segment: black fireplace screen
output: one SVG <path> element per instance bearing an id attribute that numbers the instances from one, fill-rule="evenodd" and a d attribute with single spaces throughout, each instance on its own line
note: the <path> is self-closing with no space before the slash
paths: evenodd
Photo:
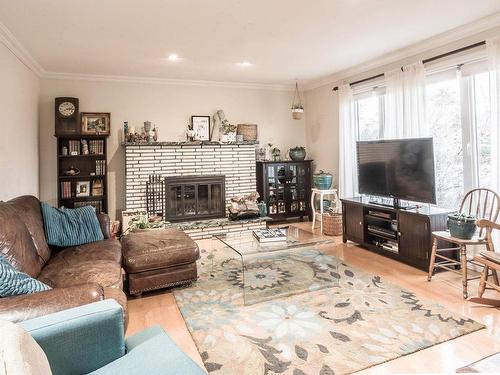
<path id="1" fill-rule="evenodd" d="M 221 175 L 214 176 L 197 176 L 165 177 L 165 219 L 169 221 L 194 220 L 225 217 L 225 176 Z"/>

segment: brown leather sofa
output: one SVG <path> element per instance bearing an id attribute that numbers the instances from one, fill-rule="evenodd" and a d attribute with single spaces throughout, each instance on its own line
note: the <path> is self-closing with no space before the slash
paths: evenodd
<path id="1" fill-rule="evenodd" d="M 48 246 L 45 238 L 42 214 L 39 200 L 32 196 L 21 196 L 6 202 L 0 202 L 0 252 L 14 267 L 54 288 L 47 291 L 18 296 L 0 298 L 0 318 L 16 322 L 109 298 L 115 299 L 126 311 L 126 297 L 122 290 L 123 282 L 121 263 L 121 246 L 118 240 L 110 238 L 109 227 L 109 217 L 105 214 L 98 215 L 104 240 L 78 246 L 61 249 L 55 249 Z"/>

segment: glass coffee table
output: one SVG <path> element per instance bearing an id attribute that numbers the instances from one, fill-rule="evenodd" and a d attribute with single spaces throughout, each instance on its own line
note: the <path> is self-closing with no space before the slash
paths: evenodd
<path id="1" fill-rule="evenodd" d="M 221 263 L 227 265 L 223 271 L 227 279 L 233 285 L 242 289 L 244 305 L 249 305 L 267 300 L 315 290 L 330 286 L 338 285 L 338 278 L 330 276 L 339 268 L 337 258 L 326 255 L 319 250 L 317 246 L 333 242 L 323 236 L 312 233 L 293 226 L 286 227 L 287 241 L 260 243 L 253 235 L 252 231 L 214 235 L 215 238 L 227 246 L 236 256 Z M 230 264 L 231 260 L 236 261 Z"/>

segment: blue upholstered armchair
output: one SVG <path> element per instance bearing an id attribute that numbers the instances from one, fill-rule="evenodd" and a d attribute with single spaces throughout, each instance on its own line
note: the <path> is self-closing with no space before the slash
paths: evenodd
<path id="1" fill-rule="evenodd" d="M 207 374 L 176 345 L 163 329 L 158 326 L 151 327 L 125 340 L 122 308 L 113 300 L 104 300 L 98 302 L 58 312 L 19 323 L 35 340 L 47 356 L 53 375 L 82 374 L 93 374 L 106 375 L 110 374 L 187 375 Z"/>

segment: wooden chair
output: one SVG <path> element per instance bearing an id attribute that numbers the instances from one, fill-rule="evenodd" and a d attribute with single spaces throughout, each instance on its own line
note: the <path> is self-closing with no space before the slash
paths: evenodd
<path id="1" fill-rule="evenodd" d="M 481 274 L 478 292 L 478 297 L 481 298 L 486 288 L 489 287 L 500 292 L 500 286 L 497 272 L 500 271 L 500 254 L 495 252 L 492 237 L 492 233 L 493 229 L 500 230 L 500 224 L 488 220 L 482 219 L 477 221 L 477 225 L 481 228 L 485 228 L 486 232 L 486 241 L 488 245 L 487 247 L 493 252 L 491 255 L 486 252 L 482 252 L 474 257 L 475 261 L 484 267 Z M 493 278 L 493 283 L 489 281 L 490 271 Z"/>
<path id="2" fill-rule="evenodd" d="M 467 259 L 467 246 L 476 245 L 484 245 L 489 252 L 493 250 L 486 239 L 486 235 L 487 231 L 485 227 L 480 227 L 478 231 L 471 240 L 465 240 L 454 237 L 452 237 L 448 231 L 440 231 L 432 233 L 433 242 L 429 266 L 428 281 L 431 281 L 432 276 L 436 268 L 444 269 L 456 273 L 461 274 L 462 278 L 463 292 L 463 299 L 467 298 L 467 284 L 469 280 L 476 279 L 477 277 L 468 279 L 467 272 L 467 263 L 473 263 L 480 266 L 471 259 Z M 476 218 L 486 219 L 495 223 L 500 212 L 500 196 L 492 190 L 484 188 L 470 190 L 463 198 L 459 211 L 467 215 L 475 215 Z M 455 247 L 438 249 L 438 241 L 440 240 L 456 245 Z M 455 252 L 456 258 L 454 259 L 447 254 L 445 255 L 439 254 L 443 252 Z M 443 261 L 436 262 L 436 258 L 443 259 Z M 460 267 L 460 271 L 456 271 L 456 267 Z"/>

